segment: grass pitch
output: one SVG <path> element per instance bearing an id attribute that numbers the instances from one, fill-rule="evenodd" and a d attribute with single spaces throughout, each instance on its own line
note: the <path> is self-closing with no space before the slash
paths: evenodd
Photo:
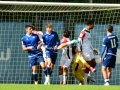
<path id="1" fill-rule="evenodd" d="M 115 85 L 108 86 L 98 85 L 86 85 L 82 86 L 76 85 L 40 85 L 26 84 L 0 84 L 0 90 L 120 90 L 120 86 L 118 85 L 119 86 Z"/>

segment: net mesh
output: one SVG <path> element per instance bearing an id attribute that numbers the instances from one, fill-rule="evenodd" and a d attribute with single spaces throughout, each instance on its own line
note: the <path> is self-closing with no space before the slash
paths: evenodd
<path id="1" fill-rule="evenodd" d="M 0 83 L 33 83 L 33 80 L 31 74 L 31 69 L 29 66 L 28 58 L 27 56 L 27 52 L 22 51 L 21 44 L 21 39 L 24 34 L 25 36 L 25 32 L 24 28 L 26 24 L 32 24 L 34 25 L 36 30 L 42 30 L 44 33 L 45 31 L 44 25 L 48 22 L 53 24 L 53 30 L 54 30 L 59 34 L 60 40 L 62 37 L 62 31 L 66 29 L 71 31 L 71 39 L 77 39 L 78 36 L 80 32 L 86 25 L 86 21 L 90 18 L 91 18 L 96 21 L 95 22 L 95 26 L 93 30 L 91 31 L 92 37 L 92 43 L 93 47 L 100 51 L 103 39 L 103 38 L 106 34 L 105 28 L 110 24 L 113 25 L 114 29 L 114 33 L 118 36 L 118 40 L 120 37 L 120 24 L 119 26 L 120 20 L 120 11 L 118 6 L 118 8 L 114 7 L 85 7 L 65 6 L 45 6 L 31 5 L 33 6 L 27 5 L 16 5 L 18 6 L 12 5 L 0 5 L 0 50 L 1 54 L 0 61 Z M 120 70 L 119 72 L 120 64 L 119 58 L 120 51 L 120 47 L 119 46 L 118 51 L 117 62 L 116 67 L 117 68 L 113 69 L 113 72 L 111 80 L 111 84 L 116 84 L 114 85 L 120 84 Z M 96 67 L 97 71 L 96 73 L 91 73 L 91 75 L 95 80 L 96 78 L 96 82 L 94 83 L 91 82 L 91 84 L 103 84 L 104 81 L 101 72 L 101 65 L 99 62 L 99 55 L 94 57 L 96 57 L 97 64 L 98 63 Z M 60 50 L 58 56 L 53 73 L 51 77 L 51 82 L 54 84 L 58 84 L 59 82 L 58 68 L 60 59 L 61 57 L 61 52 Z M 72 69 L 70 65 L 69 70 L 67 82 L 70 84 L 75 84 L 79 83 L 77 81 L 72 74 Z M 43 72 L 39 66 L 38 64 L 38 71 L 39 83 L 43 83 L 44 81 L 44 76 Z"/>

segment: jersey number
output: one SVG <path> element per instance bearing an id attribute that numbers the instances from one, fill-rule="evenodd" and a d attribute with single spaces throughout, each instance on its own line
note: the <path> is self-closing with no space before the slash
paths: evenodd
<path id="1" fill-rule="evenodd" d="M 111 47 L 114 48 L 116 47 L 116 40 L 114 39 L 109 40 L 111 41 Z"/>

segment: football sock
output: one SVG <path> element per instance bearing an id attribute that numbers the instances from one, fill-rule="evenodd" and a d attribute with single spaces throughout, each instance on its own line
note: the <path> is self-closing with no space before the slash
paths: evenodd
<path id="1" fill-rule="evenodd" d="M 59 75 L 60 79 L 60 82 L 63 82 L 63 75 Z"/>
<path id="2" fill-rule="evenodd" d="M 84 76 L 84 84 L 87 84 L 88 73 L 85 73 Z"/>
<path id="3" fill-rule="evenodd" d="M 63 75 L 63 84 L 66 84 L 67 76 Z"/>
<path id="4" fill-rule="evenodd" d="M 34 73 L 33 71 L 33 75 L 34 81 L 38 81 L 37 78 L 37 73 Z"/>

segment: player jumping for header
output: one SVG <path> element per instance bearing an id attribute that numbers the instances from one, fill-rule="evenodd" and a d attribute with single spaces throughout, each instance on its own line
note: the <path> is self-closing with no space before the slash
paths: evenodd
<path id="1" fill-rule="evenodd" d="M 79 51 L 79 55 L 80 57 L 83 56 L 85 60 L 86 60 L 88 64 L 94 68 L 96 66 L 96 62 L 94 57 L 94 53 L 97 54 L 99 53 L 95 50 L 93 48 L 91 44 L 91 36 L 90 29 L 91 31 L 94 27 L 94 21 L 93 20 L 89 20 L 88 19 L 86 28 L 83 29 L 80 34 L 78 38 L 79 42 L 77 46 L 78 46 Z M 86 69 L 85 68 L 84 80 L 84 84 L 87 84 L 87 80 L 89 71 L 90 69 L 85 67 Z"/>

